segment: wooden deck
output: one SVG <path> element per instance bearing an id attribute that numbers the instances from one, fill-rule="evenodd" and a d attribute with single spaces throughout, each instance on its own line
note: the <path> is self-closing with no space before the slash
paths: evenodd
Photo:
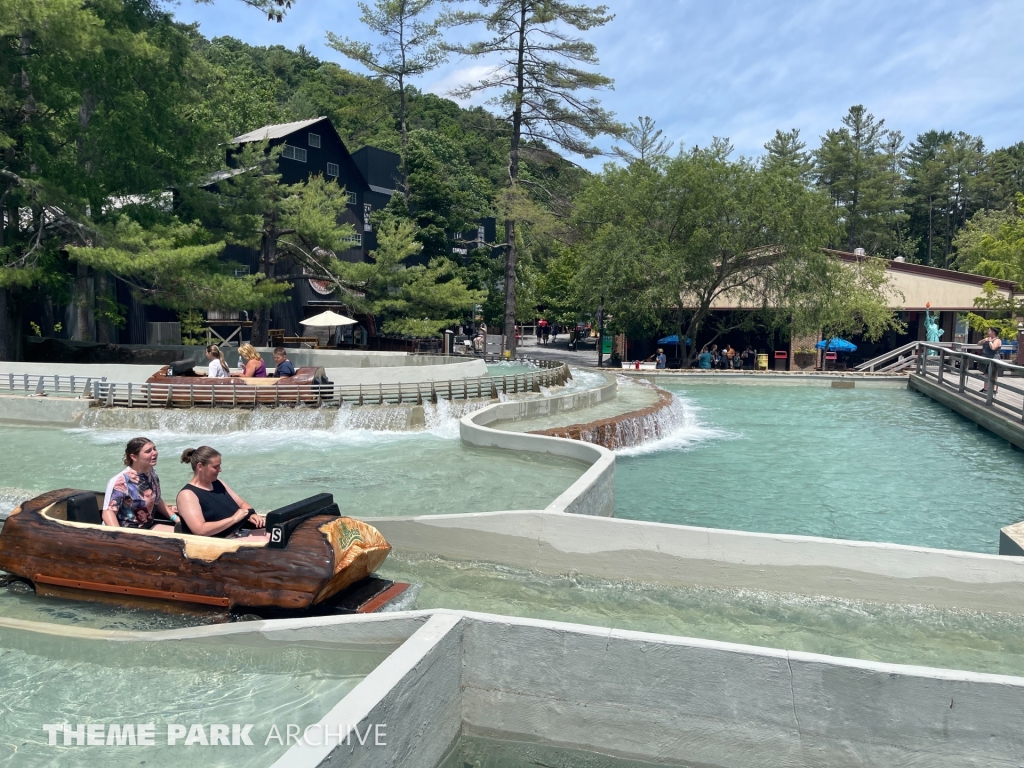
<path id="1" fill-rule="evenodd" d="M 940 383 L 934 371 L 929 371 L 925 377 L 911 372 L 909 379 L 909 387 L 943 404 L 1018 447 L 1024 450 L 1024 396 L 1003 386 L 998 386 L 990 404 L 986 395 L 981 392 L 984 382 L 972 376 L 965 378 L 963 393 L 960 389 L 959 376 L 944 376 Z M 1010 379 L 1000 378 L 1000 382 L 1014 382 L 1011 386 L 1020 387 L 1024 380 L 1014 377 Z"/>

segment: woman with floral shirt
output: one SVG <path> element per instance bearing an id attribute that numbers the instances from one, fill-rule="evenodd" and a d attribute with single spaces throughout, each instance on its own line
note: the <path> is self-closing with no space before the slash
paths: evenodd
<path id="1" fill-rule="evenodd" d="M 105 525 L 119 527 L 150 528 L 154 520 L 169 518 L 172 523 L 178 520 L 176 508 L 166 505 L 161 496 L 159 478 L 155 470 L 158 457 L 158 452 L 153 442 L 143 436 L 130 440 L 126 447 L 124 459 L 125 469 L 108 482 L 102 517 Z"/>

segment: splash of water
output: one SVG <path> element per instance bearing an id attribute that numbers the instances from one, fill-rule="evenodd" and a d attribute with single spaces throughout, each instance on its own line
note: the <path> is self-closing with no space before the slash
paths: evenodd
<path id="1" fill-rule="evenodd" d="M 652 414 L 627 419 L 615 426 L 621 429 L 616 454 L 622 456 L 638 456 L 666 451 L 689 450 L 709 441 L 735 438 L 732 433 L 703 424 L 699 416 L 699 409 L 691 402 L 677 394 L 672 396 L 670 405 Z"/>

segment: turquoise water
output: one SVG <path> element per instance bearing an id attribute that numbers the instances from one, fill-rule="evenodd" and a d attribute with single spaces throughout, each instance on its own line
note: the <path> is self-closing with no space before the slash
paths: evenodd
<path id="1" fill-rule="evenodd" d="M 274 725 L 283 736 L 288 722 L 304 727 L 320 720 L 394 649 L 322 648 L 295 643 L 268 643 L 252 637 L 238 643 L 140 642 L 109 642 L 0 629 L 0 765 L 16 768 L 35 768 L 45 766 L 119 766 L 173 767 L 200 763 L 206 768 L 237 766 L 268 766 L 286 750 L 277 740 L 266 741 Z M 44 724 L 154 724 L 154 746 L 98 746 L 63 744 L 62 734 L 50 746 Z M 203 748 L 167 744 L 170 724 L 204 725 L 208 736 L 210 724 L 251 724 L 250 746 Z"/>
<path id="2" fill-rule="evenodd" d="M 1024 616 L 916 606 L 899 606 L 833 598 L 779 594 L 749 589 L 671 587 L 569 574 L 553 575 L 482 562 L 462 562 L 393 552 L 379 572 L 387 578 L 414 584 L 401 600 L 402 609 L 445 608 L 575 623 L 785 649 L 875 661 L 1024 676 Z"/>
<path id="3" fill-rule="evenodd" d="M 256 508 L 264 511 L 320 492 L 332 492 L 343 514 L 361 517 L 479 512 L 506 509 L 542 509 L 573 483 L 587 467 L 574 461 L 525 453 L 469 448 L 458 442 L 458 422 L 449 418 L 438 430 L 414 433 L 378 432 L 361 429 L 280 429 L 203 434 L 187 412 L 171 412 L 165 429 L 133 431 L 0 426 L 0 443 L 18 448 L 7 452 L 0 466 L 0 512 L 7 512 L 20 502 L 48 489 L 70 487 L 101 490 L 122 465 L 121 459 L 126 441 L 140 432 L 156 442 L 160 455 L 157 467 L 165 498 L 171 501 L 192 474 L 178 459 L 183 450 L 205 442 L 223 452 L 224 480 Z M 181 419 L 180 432 L 173 422 L 174 416 Z"/>
<path id="4" fill-rule="evenodd" d="M 904 389 L 833 389 L 823 387 L 713 384 L 687 386 L 665 385 L 685 402 L 689 423 L 665 441 L 618 453 L 616 472 L 616 517 L 726 529 L 808 535 L 997 553 L 1000 528 L 1024 519 L 1024 454 L 933 401 Z"/>

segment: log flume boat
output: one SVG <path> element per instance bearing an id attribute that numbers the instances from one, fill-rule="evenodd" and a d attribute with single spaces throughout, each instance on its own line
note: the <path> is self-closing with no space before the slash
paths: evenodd
<path id="1" fill-rule="evenodd" d="M 316 404 L 333 397 L 333 389 L 323 367 L 298 367 L 294 376 L 284 378 L 266 377 L 256 378 L 235 376 L 219 378 L 213 378 L 195 371 L 193 360 L 183 360 L 161 368 L 146 380 L 145 384 L 152 385 L 151 396 L 158 400 L 167 399 L 167 404 L 182 407 L 189 407 L 197 405 L 231 405 L 235 406 L 258 405 Z"/>
<path id="2" fill-rule="evenodd" d="M 410 586 L 372 576 L 392 549 L 376 529 L 365 523 L 341 515 L 330 494 L 320 494 L 267 513 L 267 537 L 257 541 L 244 537 L 226 539 L 186 534 L 176 531 L 109 527 L 101 525 L 102 492 L 60 489 L 30 499 L 11 512 L 0 531 L 0 570 L 34 585 L 37 593 L 82 599 L 127 602 L 153 602 L 191 608 L 206 608 L 262 618 L 376 611 Z"/>

